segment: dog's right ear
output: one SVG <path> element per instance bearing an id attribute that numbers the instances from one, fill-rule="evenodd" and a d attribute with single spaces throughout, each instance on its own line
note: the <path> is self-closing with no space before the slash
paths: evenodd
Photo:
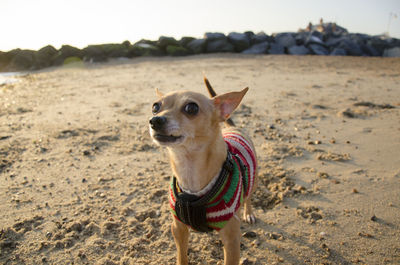
<path id="1" fill-rule="evenodd" d="M 227 120 L 233 111 L 237 108 L 241 101 L 244 96 L 248 90 L 248 87 L 247 87 L 241 91 L 237 92 L 232 92 L 224 94 L 222 94 L 212 98 L 214 105 L 219 111 L 219 113 L 221 121 L 223 121 Z"/>
<path id="2" fill-rule="evenodd" d="M 161 92 L 160 92 L 158 88 L 155 88 L 156 94 L 159 98 L 161 98 L 165 95 Z"/>

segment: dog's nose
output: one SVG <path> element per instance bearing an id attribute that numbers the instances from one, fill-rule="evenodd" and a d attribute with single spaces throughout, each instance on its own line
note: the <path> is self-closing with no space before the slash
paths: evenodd
<path id="1" fill-rule="evenodd" d="M 154 116 L 156 117 L 152 117 L 149 121 L 151 128 L 155 130 L 161 130 L 166 123 L 167 121 L 166 117 L 162 116 Z"/>

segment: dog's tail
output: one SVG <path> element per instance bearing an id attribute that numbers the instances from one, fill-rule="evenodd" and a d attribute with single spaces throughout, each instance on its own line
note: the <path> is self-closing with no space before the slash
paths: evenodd
<path id="1" fill-rule="evenodd" d="M 212 87 L 208 79 L 204 76 L 204 81 L 208 91 L 211 97 L 215 97 L 217 95 L 216 93 Z M 228 126 L 233 126 L 234 128 L 235 124 L 231 118 L 228 118 L 225 122 Z"/>

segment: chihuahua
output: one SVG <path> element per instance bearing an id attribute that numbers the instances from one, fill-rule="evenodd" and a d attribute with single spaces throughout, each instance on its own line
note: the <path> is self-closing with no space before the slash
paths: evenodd
<path id="1" fill-rule="evenodd" d="M 150 134 L 154 142 L 168 150 L 173 176 L 170 183 L 169 194 L 170 209 L 173 217 L 173 222 L 171 227 L 177 250 L 177 264 L 188 264 L 188 243 L 189 229 L 204 232 L 218 231 L 224 248 L 224 264 L 239 264 L 240 256 L 240 220 L 238 213 L 240 206 L 244 208 L 243 217 L 246 222 L 254 224 L 255 220 L 251 205 L 251 196 L 257 184 L 257 163 L 254 145 L 248 137 L 236 127 L 230 117 L 231 113 L 237 108 L 249 88 L 242 89 L 242 91 L 216 95 L 207 78 L 203 77 L 212 99 L 198 93 L 188 91 L 172 92 L 164 95 L 156 89 L 158 99 L 152 106 L 153 117 L 149 120 Z M 220 122 L 225 122 L 227 128 L 221 129 Z"/>

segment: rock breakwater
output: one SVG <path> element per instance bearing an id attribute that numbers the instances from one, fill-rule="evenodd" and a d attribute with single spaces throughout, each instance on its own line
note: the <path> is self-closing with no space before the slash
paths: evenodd
<path id="1" fill-rule="evenodd" d="M 301 29 L 297 32 L 287 32 L 268 35 L 262 32 L 256 34 L 250 31 L 242 33 L 232 32 L 227 34 L 206 32 L 203 38 L 184 37 L 178 40 L 172 37 L 161 36 L 158 40 L 141 40 L 133 44 L 128 41 L 118 44 L 110 44 L 90 45 L 82 49 L 66 45 L 57 50 L 51 45 L 46 46 L 37 51 L 30 50 L 16 49 L 6 52 L 0 51 L 0 72 L 34 70 L 76 62 L 104 62 L 114 58 L 131 58 L 143 56 L 183 56 L 207 53 L 225 53 L 262 54 L 316 55 L 349 56 L 369 56 L 400 57 L 400 40 L 384 36 L 373 36 L 357 33 L 349 33 L 348 30 L 333 23 L 325 23 L 321 22 L 317 25 L 309 24 L 306 29 Z"/>

